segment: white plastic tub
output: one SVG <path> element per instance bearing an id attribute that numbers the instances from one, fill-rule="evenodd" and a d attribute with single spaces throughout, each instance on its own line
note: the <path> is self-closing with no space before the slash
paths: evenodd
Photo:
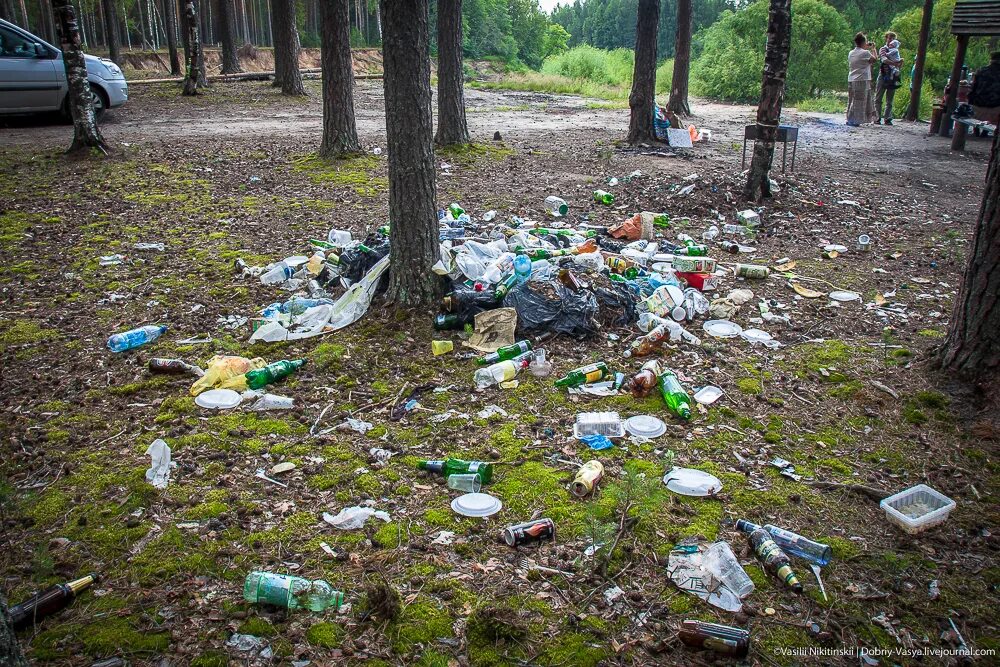
<path id="1" fill-rule="evenodd" d="M 921 484 L 900 492 L 881 501 L 880 506 L 884 511 L 888 519 L 910 534 L 916 534 L 945 522 L 956 505 L 954 501 L 928 486 Z"/>

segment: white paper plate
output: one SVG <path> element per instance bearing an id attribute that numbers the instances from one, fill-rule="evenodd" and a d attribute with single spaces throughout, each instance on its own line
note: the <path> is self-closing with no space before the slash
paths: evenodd
<path id="1" fill-rule="evenodd" d="M 715 476 L 700 470 L 685 468 L 674 468 L 664 475 L 663 480 L 668 489 L 681 495 L 700 497 L 708 496 L 712 493 L 717 493 L 722 487 L 721 481 Z"/>
<path id="2" fill-rule="evenodd" d="M 229 389 L 212 389 L 201 393 L 195 398 L 195 402 L 198 406 L 211 409 L 230 409 L 238 406 L 241 402 L 241 397 L 236 391 Z"/>
<path id="3" fill-rule="evenodd" d="M 708 334 L 718 338 L 732 338 L 738 336 L 742 331 L 742 326 L 728 320 L 709 320 L 704 323 L 703 328 Z"/>
<path id="4" fill-rule="evenodd" d="M 862 299 L 861 295 L 855 292 L 842 290 L 836 290 L 829 293 L 828 297 L 835 301 L 844 302 L 848 302 Z"/>
<path id="5" fill-rule="evenodd" d="M 754 328 L 743 330 L 740 334 L 741 337 L 749 342 L 758 342 L 762 343 L 773 340 L 773 337 L 768 333 L 762 330 Z"/>
<path id="6" fill-rule="evenodd" d="M 500 511 L 502 504 L 500 500 L 488 494 L 482 493 L 468 493 L 454 499 L 451 504 L 452 509 L 457 513 L 465 516 L 476 517 L 485 517 L 490 516 Z"/>
<path id="7" fill-rule="evenodd" d="M 653 416 L 647 415 L 636 415 L 625 420 L 625 428 L 630 434 L 641 437 L 650 439 L 658 437 L 662 435 L 666 432 L 666 426 L 663 421 Z"/>
<path id="8" fill-rule="evenodd" d="M 700 404 L 709 405 L 713 403 L 721 397 L 724 393 L 722 389 L 711 385 L 703 387 L 693 396 L 694 400 Z"/>

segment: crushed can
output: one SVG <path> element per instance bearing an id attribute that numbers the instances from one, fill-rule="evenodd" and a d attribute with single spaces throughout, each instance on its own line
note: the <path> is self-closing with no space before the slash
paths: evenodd
<path id="1" fill-rule="evenodd" d="M 514 547 L 533 542 L 539 542 L 555 539 L 555 524 L 550 518 L 541 518 L 536 520 L 526 522 L 506 527 L 501 534 L 503 540 L 509 546 Z"/>
<path id="2" fill-rule="evenodd" d="M 586 463 L 579 469 L 571 487 L 572 493 L 578 497 L 584 497 L 590 494 L 594 489 L 598 482 L 602 479 L 604 470 L 603 464 L 596 460 L 591 460 Z"/>

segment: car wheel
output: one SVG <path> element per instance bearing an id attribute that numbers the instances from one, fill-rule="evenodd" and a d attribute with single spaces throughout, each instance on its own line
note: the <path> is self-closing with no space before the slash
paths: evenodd
<path id="1" fill-rule="evenodd" d="M 94 84 L 90 84 L 91 92 L 94 100 L 95 120 L 100 122 L 106 110 L 107 106 L 103 91 L 99 87 Z M 68 122 L 72 122 L 72 118 L 69 106 L 69 94 L 67 93 L 64 97 L 60 110 L 63 119 Z"/>

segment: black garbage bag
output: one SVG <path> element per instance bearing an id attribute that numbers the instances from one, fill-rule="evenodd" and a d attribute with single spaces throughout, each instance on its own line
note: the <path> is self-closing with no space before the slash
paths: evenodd
<path id="1" fill-rule="evenodd" d="M 527 334 L 549 331 L 566 334 L 578 338 L 590 337 L 597 333 L 599 325 L 596 319 L 598 308 L 598 300 L 590 290 L 573 291 L 556 281 L 548 282 L 528 282 L 514 287 L 503 300 L 503 306 L 515 308 L 518 318 L 517 329 L 519 333 Z"/>
<path id="2" fill-rule="evenodd" d="M 341 269 L 341 275 L 353 283 L 359 281 L 375 264 L 389 253 L 389 242 L 387 238 L 370 236 L 363 245 L 368 249 L 363 251 L 358 247 L 347 249 L 340 255 L 339 262 Z M 373 245 L 368 245 L 369 240 Z"/>
<path id="3" fill-rule="evenodd" d="M 594 291 L 599 307 L 599 314 L 598 318 L 602 325 L 613 327 L 627 326 L 638 320 L 637 303 L 638 298 L 634 291 L 624 284 L 610 282 L 608 287 L 596 287 Z"/>

